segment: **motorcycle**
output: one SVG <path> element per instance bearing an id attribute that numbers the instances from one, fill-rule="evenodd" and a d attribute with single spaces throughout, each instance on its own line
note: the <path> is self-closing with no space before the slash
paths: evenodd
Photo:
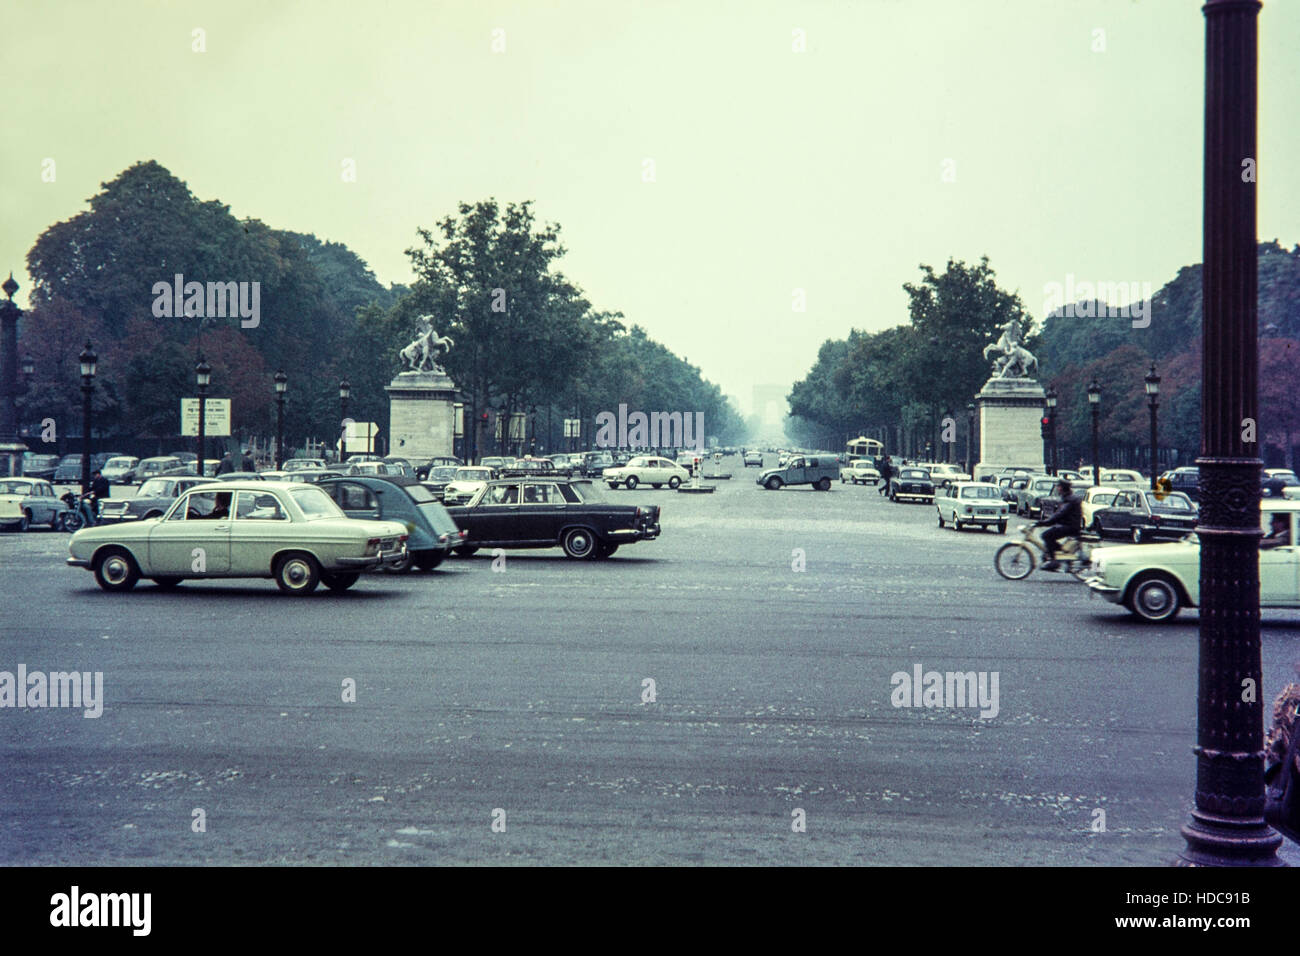
<path id="1" fill-rule="evenodd" d="M 1039 554 L 1046 560 L 1047 549 L 1035 525 L 1021 525 L 1017 528 L 1022 534 L 1022 540 L 1009 542 L 1001 546 L 995 554 L 995 568 L 1001 576 L 1009 580 L 1021 580 L 1029 576 L 1039 564 Z M 1050 570 L 1071 574 L 1082 582 L 1087 578 L 1091 560 L 1091 550 L 1078 538 L 1066 538 L 1058 543 L 1058 567 Z"/>
<path id="2" fill-rule="evenodd" d="M 84 527 L 93 526 L 98 524 L 92 497 L 89 492 L 78 495 L 72 492 L 66 492 L 60 497 L 68 507 L 68 511 L 62 515 L 62 529 L 69 532 L 76 532 Z"/>

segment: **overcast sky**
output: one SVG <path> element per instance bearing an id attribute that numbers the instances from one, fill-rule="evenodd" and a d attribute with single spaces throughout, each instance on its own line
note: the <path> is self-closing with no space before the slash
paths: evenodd
<path id="1" fill-rule="evenodd" d="M 404 249 L 462 199 L 535 200 L 539 218 L 560 223 L 568 252 L 562 267 L 601 309 L 617 310 L 698 366 L 747 412 L 754 384 L 789 385 L 806 373 L 823 339 L 907 321 L 903 282 L 916 279 L 918 264 L 988 256 L 1000 279 L 1041 319 L 1046 282 L 1149 281 L 1155 289 L 1200 257 L 1204 23 L 1199 3 L 1186 0 L 857 0 L 853 2 L 582 0 L 351 2 L 4 1 L 0 6 L 5 37 L 0 264 L 29 289 L 24 256 L 44 227 L 75 215 L 104 182 L 138 160 L 157 159 L 202 198 L 227 202 L 236 215 L 346 243 L 387 283 L 412 281 Z M 1270 0 L 1260 13 L 1259 236 L 1300 242 L 1300 3 Z M 42 182 L 42 163 L 55 159 L 56 180 Z M 355 160 L 356 182 L 343 181 L 344 160 Z M 793 311 L 802 289 L 807 311 Z"/>

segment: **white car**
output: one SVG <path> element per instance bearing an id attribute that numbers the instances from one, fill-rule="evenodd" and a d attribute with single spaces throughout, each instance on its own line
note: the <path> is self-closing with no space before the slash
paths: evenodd
<path id="1" fill-rule="evenodd" d="M 1087 586 L 1095 593 L 1114 603 L 1121 604 L 1137 617 L 1148 622 L 1172 621 L 1182 607 L 1195 606 L 1199 603 L 1199 542 L 1195 534 L 1189 534 L 1177 542 L 1101 547 L 1093 549 Z M 1296 544 L 1300 526 L 1300 502 L 1273 498 L 1261 501 L 1262 528 L 1268 533 L 1274 514 L 1283 513 L 1289 521 L 1289 542 L 1259 551 L 1260 606 L 1272 608 L 1300 608 L 1300 548 Z"/>
<path id="2" fill-rule="evenodd" d="M 478 466 L 467 466 L 456 469 L 454 477 L 444 488 L 444 504 L 449 506 L 466 503 L 472 498 L 492 480 L 494 473 L 492 467 Z"/>
<path id="3" fill-rule="evenodd" d="M 676 489 L 682 482 L 690 479 L 691 475 L 688 469 L 665 458 L 654 456 L 639 456 L 631 459 L 624 465 L 605 469 L 601 477 L 611 489 L 615 489 L 621 484 L 629 490 L 636 488 L 639 484 L 648 484 L 657 489 L 666 484 L 669 488 Z"/>
<path id="4" fill-rule="evenodd" d="M 857 484 L 866 484 L 877 485 L 881 479 L 881 474 L 875 467 L 870 459 L 857 459 L 840 468 L 840 483 L 850 482 Z"/>
<path id="5" fill-rule="evenodd" d="M 960 531 L 966 526 L 995 527 L 999 534 L 1005 533 L 1008 521 L 1009 505 L 1002 497 L 1001 490 L 994 484 L 983 482 L 962 482 L 958 481 L 942 488 L 936 488 L 933 500 L 937 510 L 938 524 L 942 529 L 949 520 L 955 530 Z"/>
<path id="6" fill-rule="evenodd" d="M 1081 505 L 1084 528 L 1091 530 L 1095 512 L 1112 504 L 1120 489 L 1112 486 L 1099 485 L 1088 487 Z"/>
<path id="7" fill-rule="evenodd" d="M 936 464 L 928 466 L 932 479 L 937 488 L 957 482 L 971 482 L 971 476 L 961 471 L 955 464 Z"/>
<path id="8" fill-rule="evenodd" d="M 1132 486 L 1149 487 L 1149 483 L 1138 471 L 1122 469 L 1114 469 L 1110 470 L 1101 470 L 1100 475 L 1101 485 L 1116 486 Z"/>
<path id="9" fill-rule="evenodd" d="M 102 476 L 111 483 L 117 483 L 122 484 L 126 483 L 126 476 L 138 466 L 140 459 L 128 456 L 117 456 L 107 460 L 101 470 Z"/>

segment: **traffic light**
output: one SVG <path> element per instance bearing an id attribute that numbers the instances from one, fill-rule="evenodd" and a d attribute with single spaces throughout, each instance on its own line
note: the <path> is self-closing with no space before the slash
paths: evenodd
<path id="1" fill-rule="evenodd" d="M 1050 437 L 1050 431 L 1051 417 L 1045 416 L 1040 419 L 1041 431 L 1041 437 L 1045 440 Z"/>

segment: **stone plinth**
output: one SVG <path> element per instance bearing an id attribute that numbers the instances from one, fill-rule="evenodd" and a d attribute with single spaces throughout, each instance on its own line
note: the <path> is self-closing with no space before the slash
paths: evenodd
<path id="1" fill-rule="evenodd" d="M 1028 467 L 1040 472 L 1045 470 L 1041 422 L 1045 406 L 1045 392 L 1036 380 L 991 378 L 976 397 L 980 424 L 980 460 L 972 473 L 976 481 L 988 474 L 997 474 L 1007 467 Z"/>
<path id="2" fill-rule="evenodd" d="M 385 389 L 390 398 L 389 454 L 415 461 L 436 456 L 449 456 L 453 454 L 455 432 L 454 407 L 459 392 L 452 380 L 442 371 L 408 372 L 400 373 Z"/>

